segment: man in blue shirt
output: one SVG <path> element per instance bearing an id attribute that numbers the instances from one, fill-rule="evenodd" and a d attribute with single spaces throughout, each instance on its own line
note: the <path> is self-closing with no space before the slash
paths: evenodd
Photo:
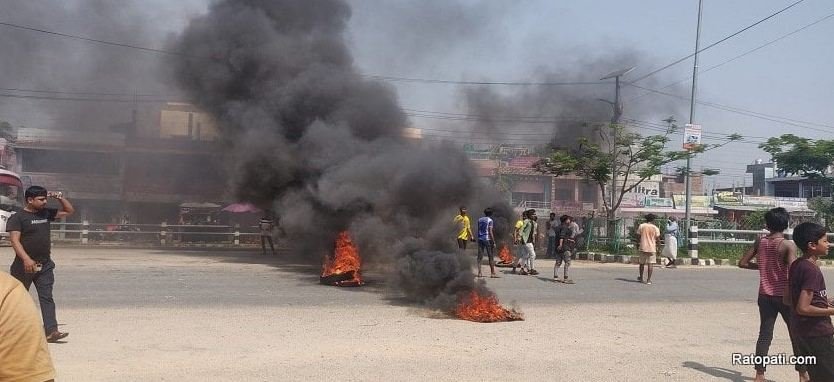
<path id="1" fill-rule="evenodd" d="M 487 208 L 483 211 L 485 216 L 480 218 L 478 221 L 478 241 L 477 264 L 478 270 L 477 277 L 482 277 L 481 265 L 484 253 L 486 251 L 490 267 L 492 278 L 498 278 L 498 277 L 495 271 L 494 252 L 495 245 L 494 224 L 492 217 L 493 213 L 493 208 Z"/>

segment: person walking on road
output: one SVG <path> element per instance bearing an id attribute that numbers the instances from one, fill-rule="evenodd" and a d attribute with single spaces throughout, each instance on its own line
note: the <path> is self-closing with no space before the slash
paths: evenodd
<path id="1" fill-rule="evenodd" d="M 526 210 L 526 217 L 520 232 L 520 239 L 524 249 L 523 255 L 520 261 L 520 274 L 525 275 L 537 275 L 538 273 L 534 266 L 534 262 L 536 257 L 535 246 L 537 239 L 537 231 L 538 231 L 536 211 L 533 209 Z"/>
<path id="2" fill-rule="evenodd" d="M 516 268 L 520 268 L 522 259 L 526 250 L 521 240 L 521 230 L 524 226 L 524 222 L 527 216 L 527 212 L 526 210 L 521 213 L 519 220 L 515 223 L 513 231 L 512 239 L 515 249 L 515 256 L 511 273 L 516 274 Z"/>
<path id="3" fill-rule="evenodd" d="M 462 205 L 459 209 L 459 215 L 455 216 L 454 221 L 456 227 L 458 248 L 465 251 L 467 247 L 467 243 L 470 241 L 474 241 L 474 237 L 473 233 L 471 229 L 471 225 L 470 220 L 467 214 L 467 208 Z"/>
<path id="4" fill-rule="evenodd" d="M 677 237 L 679 228 L 676 217 L 672 216 L 667 220 L 666 230 L 664 238 L 664 247 L 662 252 L 662 256 L 667 258 L 668 262 L 665 268 L 676 268 L 676 263 L 678 244 Z"/>
<path id="5" fill-rule="evenodd" d="M 660 230 L 654 223 L 656 216 L 653 214 L 648 214 L 645 218 L 646 221 L 639 226 L 637 232 L 640 241 L 639 246 L 640 255 L 639 258 L 639 274 L 638 281 L 643 282 L 648 285 L 652 285 L 651 280 L 653 269 L 653 265 L 656 261 L 657 243 L 660 236 Z M 644 280 L 644 268 L 647 267 L 647 276 Z"/>
<path id="6" fill-rule="evenodd" d="M 24 193 L 26 206 L 8 219 L 6 229 L 10 236 L 10 240 L 16 256 L 10 268 L 11 275 L 20 281 L 27 291 L 33 282 L 37 290 L 46 338 L 48 342 L 56 342 L 68 336 L 68 333 L 59 331 L 53 294 L 55 264 L 51 257 L 51 236 L 50 223 L 55 220 L 64 218 L 73 214 L 75 210 L 70 202 L 60 193 L 48 192 L 45 188 L 38 186 L 31 186 Z M 61 204 L 61 210 L 47 207 L 48 198 L 53 198 Z"/>
<path id="7" fill-rule="evenodd" d="M 495 268 L 494 253 L 495 247 L 494 222 L 492 218 L 493 212 L 493 208 L 485 208 L 484 213 L 485 217 L 481 217 L 478 221 L 478 241 L 477 264 L 478 270 L 477 277 L 483 277 L 481 268 L 484 252 L 487 255 L 491 273 L 490 277 L 495 278 L 499 277 L 496 273 Z"/>
<path id="8" fill-rule="evenodd" d="M 571 263 L 571 258 L 575 245 L 575 241 L 573 237 L 574 232 L 571 228 L 571 220 L 569 215 L 564 215 L 560 217 L 561 225 L 559 231 L 558 246 L 556 252 L 556 259 L 554 267 L 554 281 L 560 282 L 558 277 L 559 269 L 564 262 L 564 277 L 562 281 L 567 284 L 574 284 L 573 280 L 569 278 L 568 274 Z"/>

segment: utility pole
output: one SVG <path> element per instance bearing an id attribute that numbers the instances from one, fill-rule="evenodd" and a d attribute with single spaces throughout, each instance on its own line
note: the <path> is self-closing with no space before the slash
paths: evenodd
<path id="1" fill-rule="evenodd" d="M 702 10 L 703 0 L 699 0 L 698 9 L 698 17 L 696 31 L 695 51 L 694 55 L 693 76 L 691 92 L 690 109 L 689 123 L 694 124 L 694 118 L 696 102 L 696 96 L 698 72 L 698 52 L 700 49 L 700 39 L 702 15 Z M 686 232 L 689 232 L 689 227 L 691 227 L 691 203 L 692 191 L 690 171 L 691 171 L 691 153 L 687 154 L 685 181 L 686 191 L 685 214 L 685 222 Z"/>
<path id="2" fill-rule="evenodd" d="M 599 80 L 615 79 L 615 98 L 613 102 L 602 99 L 599 100 L 613 105 L 613 115 L 611 121 L 612 125 L 609 130 L 609 138 L 610 152 L 612 159 L 612 169 L 609 212 L 608 218 L 612 221 L 616 218 L 616 212 L 615 208 L 617 183 L 617 141 L 619 138 L 619 125 L 621 117 L 623 113 L 623 106 L 621 102 L 620 91 L 620 78 L 635 69 L 635 67 L 630 67 L 607 74 Z M 608 226 L 613 226 L 613 223 Z"/>

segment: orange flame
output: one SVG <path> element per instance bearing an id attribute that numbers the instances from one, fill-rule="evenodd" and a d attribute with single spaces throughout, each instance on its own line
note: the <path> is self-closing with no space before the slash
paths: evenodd
<path id="1" fill-rule="evenodd" d="M 509 249 L 507 245 L 502 245 L 501 249 L 499 251 L 498 255 L 500 262 L 501 263 L 510 264 L 513 262 L 513 258 Z"/>
<path id="2" fill-rule="evenodd" d="M 352 278 L 332 283 L 338 286 L 354 286 L 364 284 L 360 273 L 361 261 L 357 247 L 353 243 L 347 231 L 343 231 L 338 236 L 336 240 L 336 247 L 333 256 L 325 256 L 321 276 L 323 278 L 343 275 L 352 274 Z"/>
<path id="3" fill-rule="evenodd" d="M 519 312 L 513 309 L 509 310 L 500 305 L 495 295 L 483 295 L 474 290 L 467 294 L 462 295 L 455 310 L 455 314 L 458 318 L 469 321 L 487 323 L 491 322 L 512 321 L 518 321 L 523 320 L 523 315 Z"/>

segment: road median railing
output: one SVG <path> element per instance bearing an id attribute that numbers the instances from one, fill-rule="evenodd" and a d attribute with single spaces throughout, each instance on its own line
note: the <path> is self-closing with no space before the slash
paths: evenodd
<path id="1" fill-rule="evenodd" d="M 223 225 L 173 225 L 163 222 L 159 224 L 120 224 L 94 223 L 87 221 L 75 223 L 53 222 L 51 228 L 53 240 L 59 243 L 73 243 L 85 245 L 107 243 L 117 243 L 160 246 L 195 245 L 207 245 L 238 246 L 250 244 L 259 244 L 260 231 L 257 226 Z"/>

